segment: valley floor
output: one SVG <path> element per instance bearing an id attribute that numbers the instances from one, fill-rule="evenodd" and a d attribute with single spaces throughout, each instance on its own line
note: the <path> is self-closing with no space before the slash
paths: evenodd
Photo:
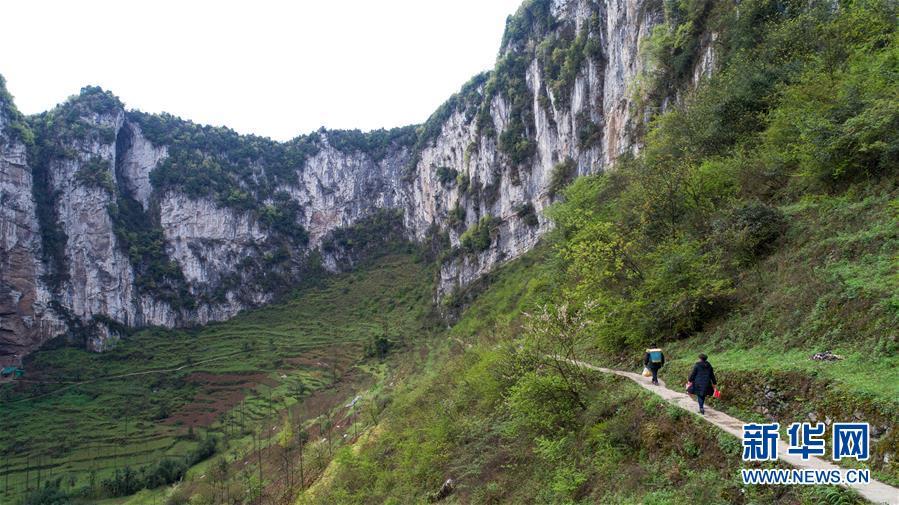
<path id="1" fill-rule="evenodd" d="M 109 353 L 95 354 L 67 346 L 44 349 L 28 359 L 25 378 L 0 385 L 0 503 L 13 503 L 49 485 L 82 500 L 94 501 L 104 496 L 129 495 L 145 487 L 157 488 L 209 467 L 214 453 L 233 461 L 249 447 L 273 446 L 284 415 L 308 420 L 329 412 L 349 395 L 369 387 L 380 368 L 359 366 L 378 337 L 395 346 L 402 341 L 414 342 L 428 332 L 420 327 L 430 309 L 430 266 L 408 255 L 383 256 L 357 272 L 323 279 L 279 303 L 243 314 L 228 322 L 182 331 L 148 329 L 128 336 Z"/>

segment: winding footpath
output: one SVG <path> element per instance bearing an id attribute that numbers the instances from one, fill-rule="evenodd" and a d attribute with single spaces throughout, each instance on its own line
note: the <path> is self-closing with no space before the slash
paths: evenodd
<path id="1" fill-rule="evenodd" d="M 637 373 L 623 371 L 600 367 L 582 361 L 572 360 L 566 360 L 572 363 L 584 368 L 604 373 L 617 375 L 630 379 L 642 387 L 683 409 L 695 414 L 697 410 L 697 404 L 688 394 L 668 389 L 662 380 L 658 386 L 652 385 L 648 379 Z M 866 499 L 877 504 L 899 505 L 899 488 L 894 487 L 872 479 L 868 484 L 852 485 L 851 488 L 857 491 Z M 826 460 L 813 456 L 804 461 L 800 456 L 787 453 L 788 444 L 782 440 L 778 440 L 778 446 L 779 459 L 798 469 L 827 470 L 834 470 L 842 468 Z M 727 414 L 706 406 L 706 413 L 702 419 L 729 433 L 742 441 L 743 429 L 744 422 Z"/>

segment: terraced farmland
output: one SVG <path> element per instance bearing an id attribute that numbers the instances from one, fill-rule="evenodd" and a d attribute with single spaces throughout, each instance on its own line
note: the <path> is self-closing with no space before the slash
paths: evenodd
<path id="1" fill-rule="evenodd" d="M 404 255 L 387 256 L 358 271 L 329 278 L 318 286 L 306 288 L 283 302 L 243 314 L 230 321 L 194 330 L 175 331 L 148 329 L 127 337 L 112 351 L 97 355 L 69 347 L 38 351 L 26 365 L 26 378 L 0 387 L 0 502 L 6 503 L 47 481 L 59 479 L 64 489 L 97 488 L 118 470 L 146 468 L 165 458 L 185 458 L 209 436 L 235 440 L 277 418 L 277 413 L 341 379 L 346 373 L 359 373 L 355 366 L 363 357 L 366 343 L 381 334 L 395 343 L 408 342 L 420 337 L 430 307 L 432 271 L 423 263 Z"/>

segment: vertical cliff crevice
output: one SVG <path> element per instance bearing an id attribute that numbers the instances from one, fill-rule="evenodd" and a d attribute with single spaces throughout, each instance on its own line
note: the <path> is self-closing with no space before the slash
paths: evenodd
<path id="1" fill-rule="evenodd" d="M 68 237 L 60 225 L 57 207 L 61 194 L 51 186 L 49 170 L 49 162 L 57 150 L 51 141 L 52 137 L 47 130 L 49 126 L 41 115 L 30 122 L 37 138 L 28 154 L 32 176 L 31 189 L 34 198 L 36 215 L 41 241 L 41 258 L 45 267 L 44 279 L 52 291 L 58 291 L 62 284 L 68 280 L 68 269 L 65 252 Z"/>

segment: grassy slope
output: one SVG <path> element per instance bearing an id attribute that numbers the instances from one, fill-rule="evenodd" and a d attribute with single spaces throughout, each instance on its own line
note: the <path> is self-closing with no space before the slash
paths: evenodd
<path id="1" fill-rule="evenodd" d="M 478 294 L 449 332 L 450 338 L 435 364 L 421 375 L 408 377 L 375 432 L 358 447 L 341 452 L 328 482 L 301 496 L 298 503 L 392 503 L 423 502 L 450 476 L 457 482 L 457 491 L 448 502 L 507 503 L 541 502 L 674 503 L 816 503 L 855 499 L 836 489 L 741 489 L 735 479 L 740 463 L 731 438 L 681 418 L 625 382 L 603 379 L 568 435 L 562 437 L 510 436 L 509 389 L 497 378 L 507 373 L 503 349 L 522 334 L 522 314 L 558 297 L 554 236 L 548 243 L 503 268 L 482 285 L 473 288 Z M 730 311 L 690 338 L 665 345 L 672 362 L 662 374 L 671 381 L 684 380 L 697 352 L 708 352 L 719 371 L 725 391 L 756 399 L 759 391 L 782 390 L 784 406 L 763 414 L 762 405 L 731 396 L 717 406 L 752 419 L 776 418 L 782 422 L 801 420 L 809 413 L 862 409 L 864 419 L 897 426 L 897 357 L 891 347 L 896 326 L 897 191 L 891 180 L 872 187 L 835 196 L 819 195 L 781 206 L 790 223 L 775 252 L 744 274 Z M 640 352 L 635 349 L 628 362 L 618 355 L 593 354 L 595 359 L 637 369 Z M 846 356 L 842 362 L 825 363 L 809 360 L 810 354 L 828 349 Z M 876 477 L 895 483 L 896 466 L 877 464 Z M 876 451 L 896 451 L 896 441 L 882 438 Z M 637 476 L 644 485 L 636 486 L 622 475 Z"/>
<path id="2" fill-rule="evenodd" d="M 557 303 L 563 289 L 555 247 L 565 240 L 556 235 L 538 249 L 504 267 L 466 297 L 474 300 L 448 332 L 449 337 L 426 370 L 405 376 L 381 422 L 355 447 L 343 449 L 328 471 L 329 478 L 299 497 L 298 503 L 425 503 L 447 477 L 456 480 L 456 490 L 448 503 L 854 503 L 852 493 L 832 488 L 790 488 L 742 487 L 736 480 L 740 463 L 735 440 L 659 404 L 629 383 L 600 378 L 588 398 L 588 409 L 567 420 L 551 417 L 562 408 L 540 412 L 540 403 L 530 405 L 555 431 L 520 431 L 520 414 L 510 405 L 523 370 L 509 370 L 510 350 L 521 343 L 522 315 L 544 302 Z M 729 309 L 688 338 L 664 343 L 671 362 L 662 375 L 674 383 L 685 379 L 696 353 L 709 352 L 728 396 L 716 405 L 748 419 L 772 418 L 787 423 L 805 419 L 810 414 L 846 421 L 856 415 L 891 430 L 875 443 L 875 477 L 896 483 L 899 469 L 881 458 L 899 448 L 895 431 L 899 417 L 895 340 L 897 323 L 897 190 L 894 177 L 885 177 L 875 184 L 860 184 L 835 194 L 821 193 L 778 204 L 788 223 L 773 252 L 740 273 Z M 592 349 L 593 359 L 637 370 L 641 350 L 607 355 Z M 811 354 L 828 349 L 845 356 L 843 362 L 823 363 L 809 360 Z"/>
<path id="3" fill-rule="evenodd" d="M 780 208 L 789 216 L 789 226 L 774 253 L 744 273 L 732 311 L 688 339 L 666 343 L 670 369 L 686 374 L 699 352 L 710 353 L 721 371 L 791 371 L 833 383 L 844 392 L 866 396 L 894 415 L 899 411 L 899 356 L 894 350 L 899 324 L 899 249 L 899 190 L 890 180 L 860 194 L 852 192 L 837 196 L 818 195 Z M 557 286 L 553 244 L 543 244 L 540 248 L 503 269 L 450 332 L 463 338 L 495 330 L 505 334 L 518 334 L 521 312 L 532 311 L 537 304 L 554 301 Z M 637 370 L 643 355 L 636 353 L 626 362 L 620 356 L 596 355 L 597 359 Z M 821 362 L 809 360 L 813 353 L 830 350 L 846 358 L 837 362 Z"/>
<path id="4" fill-rule="evenodd" d="M 42 479 L 63 477 L 63 488 L 87 485 L 91 470 L 96 470 L 98 483 L 115 469 L 129 465 L 136 468 L 168 456 L 183 456 L 198 443 L 187 436 L 192 419 L 212 412 L 214 417 L 198 421 L 196 430 L 219 434 L 257 423 L 293 402 L 297 383 L 301 380 L 312 391 L 329 383 L 362 357 L 363 344 L 374 335 L 387 331 L 389 335 L 413 341 L 419 336 L 420 324 L 430 305 L 430 268 L 406 256 L 389 256 L 358 272 L 341 275 L 298 293 L 284 302 L 238 316 L 233 320 L 192 331 L 145 330 L 123 340 L 115 350 L 101 355 L 68 348 L 39 352 L 27 365 L 28 379 L 48 382 L 3 385 L 3 428 L 0 432 L 0 451 L 8 457 L 0 463 L 0 495 L 5 501 L 20 494 L 25 485 L 27 467 L 31 488 L 36 487 L 39 465 Z M 137 371 L 175 368 L 186 365 L 180 372 L 103 379 Z M 94 381 L 72 387 L 52 383 L 84 380 Z M 191 379 L 204 372 L 203 380 Z M 7 477 L 10 491 L 5 495 Z"/>
<path id="5" fill-rule="evenodd" d="M 899 322 L 899 249 L 899 189 L 878 187 L 866 194 L 815 197 L 783 208 L 791 224 L 777 251 L 746 274 L 740 286 L 741 304 L 732 315 L 686 341 L 669 344 L 669 352 L 676 366 L 683 362 L 692 362 L 700 349 L 714 354 L 717 365 L 722 369 L 767 370 L 794 370 L 837 383 L 845 390 L 870 396 L 887 403 L 895 403 L 899 396 L 899 354 L 889 351 L 895 347 Z M 811 354 L 827 350 L 843 355 L 844 361 L 825 363 L 809 360 Z"/>
<path id="6" fill-rule="evenodd" d="M 533 287 L 547 285 L 549 248 L 543 247 L 504 267 L 450 331 L 450 337 L 433 355 L 437 357 L 428 368 L 402 378 L 382 419 L 356 446 L 343 448 L 328 471 L 329 478 L 300 496 L 297 503 L 425 503 L 447 478 L 455 479 L 456 489 L 446 503 L 790 503 L 821 503 L 823 499 L 839 497 L 853 503 L 851 494 L 832 489 L 741 487 L 736 479 L 740 465 L 739 442 L 676 409 L 666 406 L 628 381 L 598 376 L 588 397 L 588 409 L 567 419 L 557 416 L 566 409 L 548 396 L 545 404 L 529 404 L 532 419 L 525 423 L 510 405 L 518 372 L 509 369 L 509 349 L 518 346 L 522 309 L 530 309 L 547 295 L 547 291 Z"/>

